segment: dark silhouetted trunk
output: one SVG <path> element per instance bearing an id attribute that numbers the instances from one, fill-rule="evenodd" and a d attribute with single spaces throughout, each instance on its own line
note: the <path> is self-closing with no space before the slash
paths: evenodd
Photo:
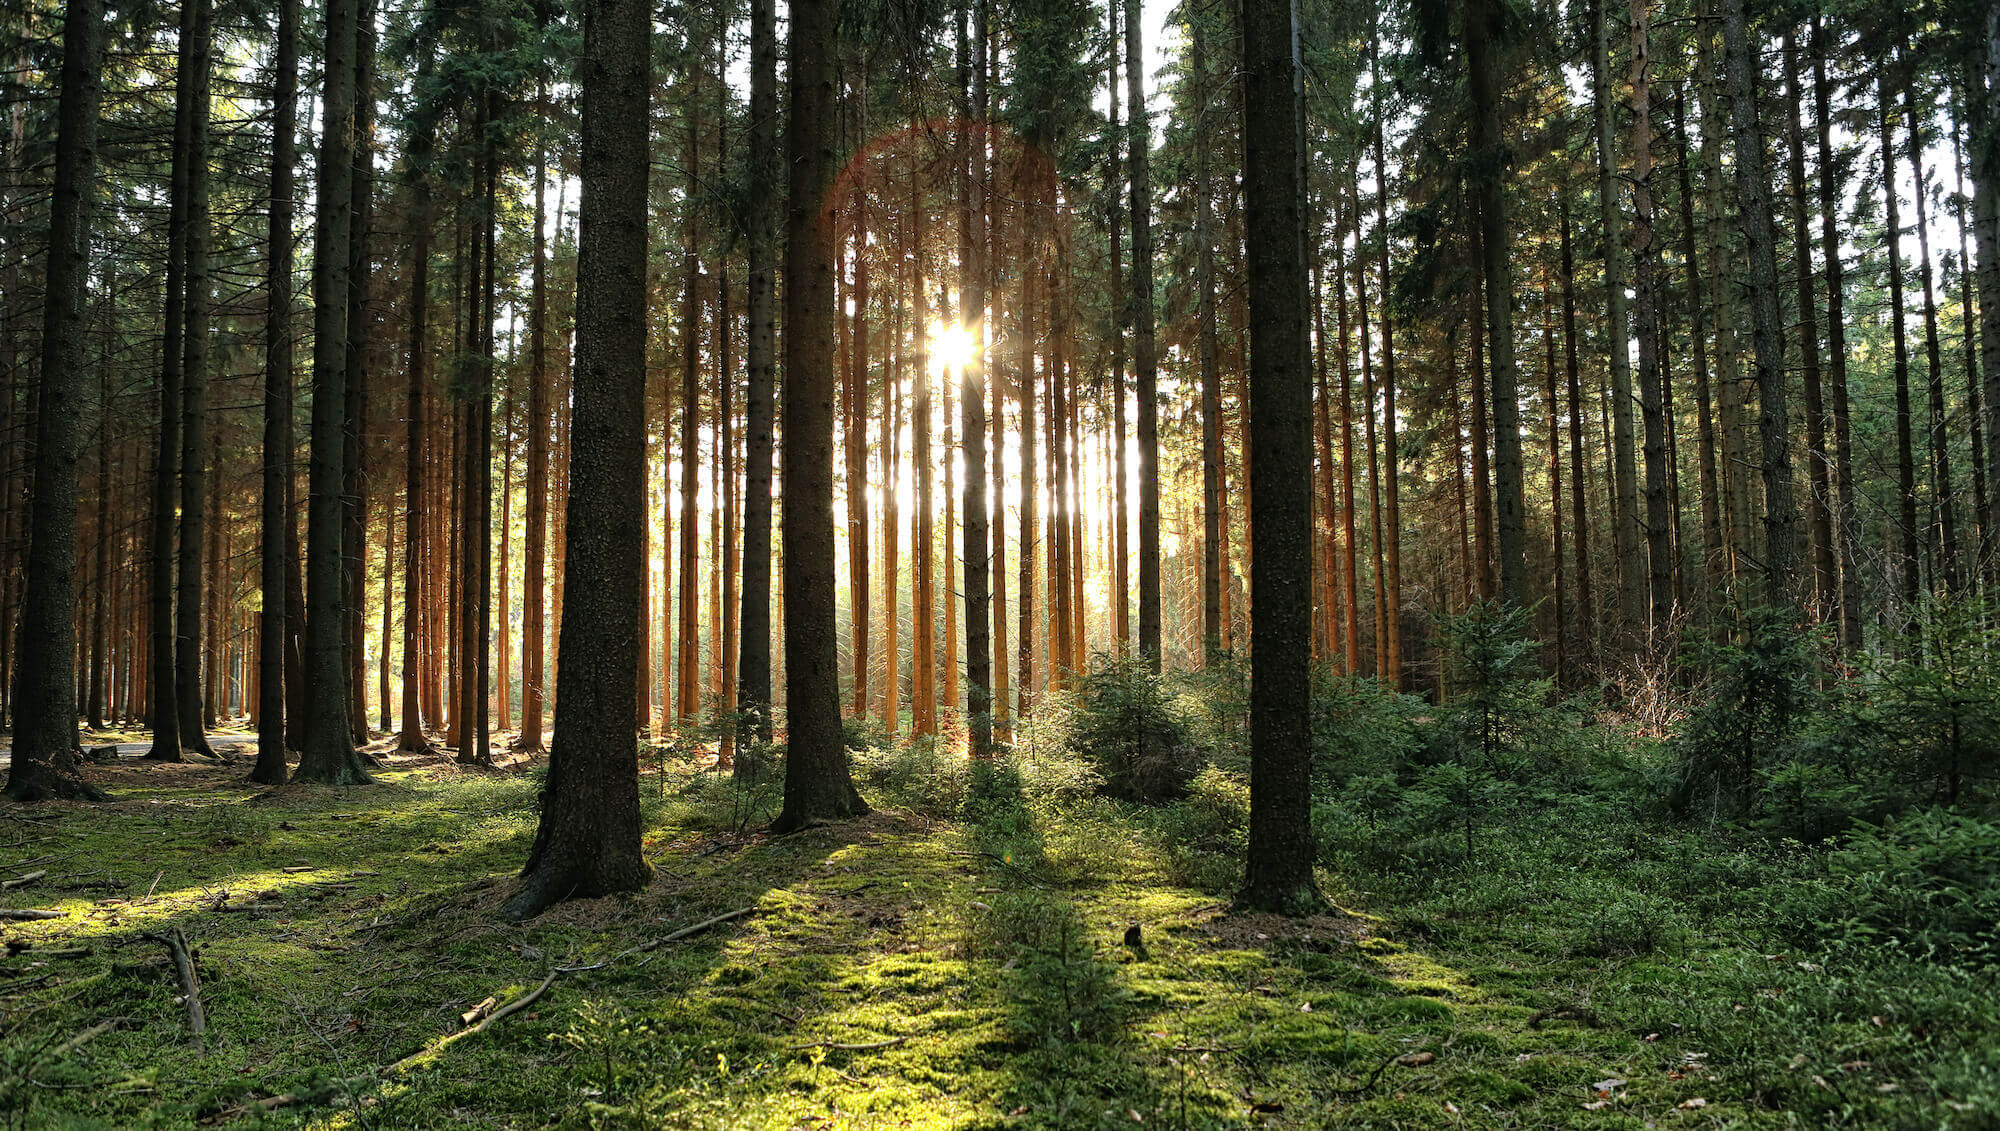
<path id="1" fill-rule="evenodd" d="M 576 355 L 565 571 L 575 571 L 564 588 L 555 725 L 540 820 L 520 887 L 503 908 L 515 920 L 530 918 L 557 901 L 641 889 L 652 873 L 641 854 L 637 775 L 638 588 L 644 548 L 646 209 L 650 9 L 638 0 L 587 0 L 582 60 L 581 234 L 577 272 Z"/>

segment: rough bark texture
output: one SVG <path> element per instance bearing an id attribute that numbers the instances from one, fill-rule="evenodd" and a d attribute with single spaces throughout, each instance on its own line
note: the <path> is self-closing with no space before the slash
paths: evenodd
<path id="1" fill-rule="evenodd" d="M 1295 0 L 1249 0 L 1244 9 L 1245 192 L 1250 286 L 1250 523 L 1258 544 L 1251 571 L 1251 812 L 1244 885 L 1238 905 L 1262 911 L 1305 912 L 1324 904 L 1313 882 L 1309 794 L 1311 753 L 1310 713 L 1298 708 L 1310 697 L 1312 420 L 1305 241 L 1303 105 Z"/>
<path id="2" fill-rule="evenodd" d="M 1160 583 L 1160 498 L 1158 470 L 1159 439 L 1156 344 L 1155 340 L 1149 159 L 1151 135 L 1145 93 L 1140 0 L 1124 0 L 1128 93 L 1128 148 L 1133 270 L 1131 304 L 1138 411 L 1139 551 L 1139 650 L 1146 663 L 1157 673 L 1162 663 L 1162 617 Z"/>
<path id="3" fill-rule="evenodd" d="M 739 738 L 747 744 L 752 738 L 768 741 L 771 735 L 771 611 L 772 465 L 774 450 L 775 335 L 774 330 L 775 275 L 781 168 L 777 129 L 777 54 L 775 0 L 752 0 L 750 7 L 751 65 L 749 159 L 755 182 L 772 190 L 751 194 L 749 224 L 747 383 L 745 414 L 745 486 L 742 535 L 742 594 L 739 615 L 738 694 Z M 735 761 L 739 773 L 753 772 L 754 766 L 741 756 Z"/>
<path id="4" fill-rule="evenodd" d="M 834 376 L 833 227 L 828 188 L 836 168 L 837 111 L 833 68 L 839 0 L 804 0 L 790 9 L 790 113 L 786 132 L 789 170 L 785 266 L 784 411 L 785 458 L 782 469 L 784 536 L 783 583 L 788 732 L 783 808 L 771 827 L 775 833 L 796 830 L 816 821 L 861 815 L 868 810 L 852 783 L 840 714 L 835 601 L 832 461 Z"/>
<path id="5" fill-rule="evenodd" d="M 1785 365 L 1777 281 L 1776 250 L 1762 120 L 1755 103 L 1760 51 L 1747 24 L 1746 0 L 1723 0 L 1723 35 L 1734 132 L 1736 185 L 1749 269 L 1749 297 L 1756 383 L 1760 401 L 1761 469 L 1764 491 L 1763 598 L 1770 606 L 1797 605 L 1793 573 L 1797 559 Z"/>
<path id="6" fill-rule="evenodd" d="M 329 0 L 325 8 L 324 71 L 313 287 L 314 317 L 313 398 L 307 527 L 306 634 L 304 665 L 304 718 L 297 780 L 330 784 L 362 783 L 371 780 L 352 743 L 345 644 L 349 618 L 342 556 L 346 377 L 346 335 L 355 115 L 355 53 L 358 17 L 356 0 Z"/>
<path id="7" fill-rule="evenodd" d="M 103 799 L 102 793 L 83 779 L 77 758 L 75 661 L 77 469 L 83 391 L 86 299 L 104 37 L 102 0 L 72 0 L 63 16 L 63 44 L 42 332 L 29 536 L 17 656 L 11 760 L 5 794 L 19 803 L 50 799 Z"/>
<path id="8" fill-rule="evenodd" d="M 579 69 L 582 89 L 581 200 L 574 399 L 564 587 L 554 734 L 538 829 L 520 888 L 503 909 L 514 919 L 528 919 L 556 901 L 641 888 L 652 872 L 641 856 L 637 784 L 638 601 L 644 526 L 646 201 L 650 10 L 641 0 L 590 0 L 585 9 L 584 50 Z"/>
<path id="9" fill-rule="evenodd" d="M 1483 0 L 1468 13 L 1465 39 L 1474 108 L 1473 146 L 1483 154 L 1477 188 L 1480 210 L 1482 273 L 1484 278 L 1494 440 L 1494 467 L 1500 598 L 1513 604 L 1525 601 L 1525 517 L 1512 309 L 1513 281 L 1504 179 L 1510 158 L 1502 137 L 1500 97 L 1493 50 L 1503 19 L 1500 0 Z"/>
<path id="10" fill-rule="evenodd" d="M 290 485 L 293 469 L 293 245 L 299 17 L 299 0 L 279 0 L 274 51 L 273 151 L 267 238 L 267 290 L 260 537 L 260 589 L 263 597 L 258 624 L 258 755 L 250 778 L 264 784 L 283 784 L 287 775 L 285 732 L 285 656 L 288 627 L 284 599 L 290 523 Z"/>

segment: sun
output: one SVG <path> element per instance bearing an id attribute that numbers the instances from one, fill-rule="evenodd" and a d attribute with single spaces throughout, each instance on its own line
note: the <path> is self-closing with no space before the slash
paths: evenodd
<path id="1" fill-rule="evenodd" d="M 977 348 L 976 338 L 971 329 L 961 324 L 949 324 L 934 319 L 928 329 L 927 338 L 930 367 L 936 371 L 952 370 L 961 371 L 974 361 Z"/>

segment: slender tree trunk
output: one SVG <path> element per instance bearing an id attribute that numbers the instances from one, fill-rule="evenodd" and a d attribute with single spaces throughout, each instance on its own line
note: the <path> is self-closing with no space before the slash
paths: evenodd
<path id="1" fill-rule="evenodd" d="M 1656 650 L 1666 647 L 1674 615 L 1672 584 L 1673 566 L 1668 499 L 1667 425 L 1664 413 L 1664 376 L 1661 358 L 1661 324 L 1657 276 L 1658 250 L 1653 237 L 1654 203 L 1652 187 L 1652 130 L 1650 84 L 1650 29 L 1648 0 L 1633 0 L 1631 7 L 1631 84 L 1634 222 L 1632 242 L 1645 470 L 1645 537 L 1648 560 L 1648 625 L 1650 645 Z M 1614 351 L 1624 347 L 1615 342 Z"/>
<path id="2" fill-rule="evenodd" d="M 266 248 L 267 253 L 264 393 L 260 511 L 260 614 L 258 618 L 258 753 L 250 780 L 276 786 L 286 780 L 286 642 L 295 625 L 289 624 L 285 598 L 292 523 L 290 508 L 293 471 L 293 323 L 294 207 L 298 76 L 299 0 L 279 0 L 273 59 L 273 146 Z"/>
<path id="3" fill-rule="evenodd" d="M 1592 628 L 1596 623 L 1596 609 L 1592 590 L 1587 493 L 1584 479 L 1585 457 L 1585 419 L 1582 403 L 1574 278 L 1574 266 L 1568 194 L 1559 191 L 1560 233 L 1564 344 L 1571 472 L 1571 527 L 1573 534 L 1576 579 L 1578 624 L 1585 627 L 1576 635 L 1580 653 L 1576 660 L 1587 664 L 1591 658 Z M 1479 375 L 1475 372 L 1475 386 Z"/>
<path id="4" fill-rule="evenodd" d="M 1139 542 L 1139 650 L 1151 670 L 1159 672 L 1163 658 L 1160 582 L 1159 441 L 1156 353 L 1153 298 L 1150 167 L 1150 119 L 1145 99 L 1144 54 L 1140 24 L 1141 0 L 1124 0 L 1125 18 L 1133 278 L 1131 311 L 1138 404 L 1138 465 L 1135 471 L 1140 485 Z"/>
<path id="5" fill-rule="evenodd" d="M 1384 530 L 1383 561 L 1384 620 L 1387 628 L 1383 663 L 1391 689 L 1401 690 L 1403 683 L 1402 636 L 1401 626 L 1402 592 L 1399 427 L 1396 403 L 1398 389 L 1392 308 L 1388 298 L 1393 283 L 1390 268 L 1389 185 L 1385 155 L 1384 122 L 1379 64 L 1379 22 L 1368 43 L 1371 86 L 1373 153 L 1377 184 L 1377 209 L 1381 243 L 1377 253 L 1383 300 L 1380 307 L 1382 350 Z"/>
<path id="6" fill-rule="evenodd" d="M 50 246 L 46 263 L 31 500 L 23 595 L 14 674 L 18 682 L 6 795 L 21 804 L 45 799 L 102 800 L 104 795 L 83 778 L 77 757 L 75 679 L 77 463 L 84 392 L 87 295 L 105 31 L 102 0 L 72 0 L 63 12 L 63 42 L 50 213 Z"/>
<path id="7" fill-rule="evenodd" d="M 1525 600 L 1525 520 L 1516 371 L 1514 358 L 1510 234 L 1506 209 L 1499 79 L 1492 54 L 1503 22 L 1497 0 L 1485 0 L 1468 19 L 1465 40 L 1474 111 L 1472 145 L 1484 155 L 1477 184 L 1490 366 L 1495 457 L 1496 519 L 1499 560 L 1499 594 L 1503 601 L 1518 604 Z M 1619 419 L 1626 419 L 1621 400 Z"/>
<path id="8" fill-rule="evenodd" d="M 646 205 L 650 9 L 636 0 L 591 0 L 585 5 L 582 85 L 582 235 L 578 272 L 573 489 L 568 496 L 577 536 L 564 557 L 578 584 L 566 588 L 568 635 L 558 635 L 561 654 L 554 737 L 537 834 L 518 890 L 503 908 L 511 919 L 528 919 L 559 900 L 642 888 L 652 872 L 641 855 L 636 746 L 637 601 L 644 530 Z"/>
<path id="9" fill-rule="evenodd" d="M 852 709 L 857 717 L 867 711 L 869 703 L 871 617 L 869 523 L 866 432 L 872 327 L 869 321 L 870 282 L 867 253 L 868 217 L 865 164 L 857 164 L 850 207 L 853 228 L 851 261 L 852 285 L 849 295 L 853 310 L 850 333 L 851 366 L 847 371 L 846 425 L 843 446 L 846 462 L 846 486 L 851 624 L 850 634 L 853 670 Z M 866 88 L 864 83 L 858 86 L 854 102 L 862 121 L 856 133 L 866 133 Z"/>
<path id="10" fill-rule="evenodd" d="M 1597 148 L 1601 241 L 1606 297 L 1606 344 L 1609 351 L 1613 432 L 1613 544 L 1618 566 L 1620 615 L 1628 628 L 1645 622 L 1642 549 L 1639 536 L 1638 477 L 1631 423 L 1633 395 L 1628 345 L 1629 323 L 1627 312 L 1618 164 L 1613 131 L 1615 119 L 1611 91 L 1611 45 L 1614 34 L 1609 0 L 1593 0 L 1592 81 Z"/>
<path id="11" fill-rule="evenodd" d="M 1825 415 L 1812 257 L 1812 237 L 1808 213 L 1804 131 L 1802 123 L 1803 87 L 1806 77 L 1793 29 L 1787 27 L 1783 40 L 1784 64 L 1787 75 L 1787 145 L 1791 200 L 1792 241 L 1799 315 L 1800 353 L 1806 421 L 1806 458 L 1809 487 L 1808 510 L 1808 539 L 1813 565 L 1811 593 L 1815 616 L 1826 617 L 1837 583 L 1831 518 L 1831 468 L 1825 433 Z M 1832 175 L 1833 169 L 1821 169 L 1821 176 Z"/>
<path id="12" fill-rule="evenodd" d="M 1912 435 L 1913 419 L 1908 374 L 1908 352 L 1903 296 L 1903 273 L 1899 245 L 1901 226 L 1896 177 L 1895 139 L 1892 124 L 1893 97 L 1886 72 L 1877 72 L 1877 86 L 1885 214 L 1883 251 L 1887 261 L 1892 339 L 1892 362 L 1895 393 L 1895 435 L 1898 483 L 1898 513 L 1899 559 L 1895 566 L 1903 608 L 1897 614 L 1907 622 L 1915 615 L 1921 592 L 1921 538 L 1917 512 L 1917 487 Z M 1910 653 L 1920 655 L 1920 650 L 1912 647 Z"/>
<path id="13" fill-rule="evenodd" d="M 1912 168 L 1915 190 L 1915 224 L 1919 246 L 1919 277 L 1922 286 L 1927 374 L 1928 432 L 1931 466 L 1931 496 L 1937 542 L 1935 565 L 1937 586 L 1941 592 L 1956 592 L 1961 584 L 1960 551 L 1947 428 L 1948 413 L 1929 238 L 1929 200 L 1924 163 L 1922 128 L 1925 115 L 1919 112 L 1912 79 L 1906 79 L 1903 92 L 1908 136 L 1908 157 Z"/>
<path id="14" fill-rule="evenodd" d="M 1189 110 L 1194 149 L 1193 220 L 1197 262 L 1197 354 L 1199 361 L 1203 496 L 1203 656 L 1214 657 L 1224 648 L 1223 562 L 1224 544 L 1223 502 L 1226 472 L 1223 444 L 1220 380 L 1217 368 L 1216 288 L 1211 218 L 1210 129 L 1208 106 L 1205 16 L 1188 18 L 1190 85 L 1199 101 Z"/>
<path id="15" fill-rule="evenodd" d="M 781 161 L 777 137 L 776 21 L 774 0 L 750 0 L 750 120 L 749 159 L 752 177 L 771 191 L 750 194 L 748 244 L 749 272 L 744 504 L 738 683 L 739 738 L 745 743 L 771 740 L 771 486 L 774 451 L 775 334 L 774 304 Z M 741 757 L 736 762 L 738 775 L 756 772 L 757 766 Z"/>
<path id="16" fill-rule="evenodd" d="M 1831 393 L 1829 409 L 1833 434 L 1832 464 L 1833 496 L 1832 535 L 1838 569 L 1839 640 L 1844 653 L 1857 654 L 1863 646 L 1860 607 L 1860 585 L 1857 566 L 1859 536 L 1851 444 L 1844 314 L 1844 273 L 1837 217 L 1841 186 L 1831 172 L 1836 168 L 1831 139 L 1831 89 L 1827 69 L 1830 50 L 1819 14 L 1813 14 L 1807 53 L 1812 57 L 1822 256 L 1826 271 L 1827 381 Z"/>
<path id="17" fill-rule="evenodd" d="M 1749 299 L 1760 414 L 1765 534 L 1763 568 L 1765 601 L 1774 606 L 1797 607 L 1793 573 L 1797 557 L 1786 381 L 1777 285 L 1776 251 L 1762 121 L 1755 102 L 1759 73 L 1760 48 L 1747 26 L 1746 0 L 1724 0 L 1723 31 L 1734 128 L 1736 181 L 1749 265 Z"/>
<path id="18" fill-rule="evenodd" d="M 213 757 L 204 732 L 202 681 L 204 550 L 208 496 L 208 425 L 207 372 L 209 365 L 210 249 L 209 121 L 212 56 L 211 6 L 208 0 L 192 0 L 182 35 L 192 37 L 177 81 L 190 87 L 184 248 L 186 259 L 183 308 L 180 485 L 180 520 L 174 653 L 175 692 L 180 748 Z"/>

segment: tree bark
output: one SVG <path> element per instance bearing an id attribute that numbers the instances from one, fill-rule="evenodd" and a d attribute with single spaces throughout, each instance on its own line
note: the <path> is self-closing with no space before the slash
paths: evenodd
<path id="1" fill-rule="evenodd" d="M 750 113 L 749 158 L 753 183 L 767 186 L 767 190 L 750 194 L 748 244 L 749 273 L 744 505 L 738 671 L 739 741 L 769 741 L 771 737 L 771 488 L 774 447 L 775 338 L 774 329 L 775 276 L 781 164 L 777 132 L 777 58 L 775 0 L 750 0 Z M 756 771 L 756 767 L 740 757 L 736 763 L 738 775 Z"/>
<path id="2" fill-rule="evenodd" d="M 260 503 L 260 571 L 261 613 L 258 619 L 258 753 L 250 780 L 275 786 L 286 781 L 286 644 L 289 632 L 285 595 L 292 515 L 290 509 L 293 468 L 293 367 L 294 347 L 293 240 L 297 113 L 299 0 L 279 0 L 273 58 L 273 148 L 266 247 L 265 401 L 263 411 L 262 477 Z"/>
<path id="3" fill-rule="evenodd" d="M 816 821 L 857 816 L 869 811 L 852 784 L 840 715 L 834 593 L 832 491 L 833 376 L 831 366 L 834 332 L 831 216 L 821 204 L 836 169 L 837 109 L 831 62 L 838 46 L 839 0 L 798 0 L 790 11 L 790 114 L 786 132 L 790 173 L 787 221 L 783 408 L 786 451 L 782 469 L 786 551 L 783 562 L 788 732 L 783 808 L 771 827 L 773 832 L 794 831 Z"/>
<path id="4" fill-rule="evenodd" d="M 582 61 L 581 238 L 577 276 L 577 344 L 565 570 L 575 572 L 563 595 L 567 633 L 560 634 L 555 728 L 538 829 L 519 890 L 506 902 L 503 913 L 516 920 L 530 918 L 557 901 L 643 888 L 652 871 L 641 855 L 637 782 L 637 600 L 645 519 L 645 393 L 646 201 L 650 10 L 641 0 L 589 0 L 585 7 Z"/>
<path id="5" fill-rule="evenodd" d="M 1250 523 L 1258 544 L 1251 571 L 1251 806 L 1244 886 L 1236 902 L 1246 909 L 1302 914 L 1324 906 L 1314 882 L 1310 806 L 1311 714 L 1299 708 L 1311 695 L 1312 420 L 1305 240 L 1303 97 L 1295 0 L 1249 0 L 1243 7 L 1245 179 L 1251 315 Z"/>
<path id="6" fill-rule="evenodd" d="M 1159 440 L 1156 351 L 1153 300 L 1150 165 L 1150 120 L 1145 98 L 1143 38 L 1140 31 L 1141 0 L 1125 0 L 1126 50 L 1133 281 L 1131 310 L 1138 405 L 1138 447 L 1136 475 L 1140 485 L 1139 530 L 1139 651 L 1151 670 L 1160 672 L 1163 656 L 1160 574 L 1160 543 Z"/>
<path id="7" fill-rule="evenodd" d="M 1763 601 L 1774 607 L 1797 607 L 1793 573 L 1796 562 L 1796 510 L 1793 500 L 1785 364 L 1778 299 L 1775 241 L 1761 117 L 1755 102 L 1761 50 L 1747 25 L 1746 0 L 1723 0 L 1723 32 L 1734 129 L 1736 186 L 1749 268 L 1749 293 L 1756 378 L 1760 403 L 1761 469 L 1764 491 Z"/>
<path id="8" fill-rule="evenodd" d="M 28 542 L 16 660 L 11 759 L 5 793 L 16 802 L 105 799 L 103 793 L 84 779 L 77 756 L 75 659 L 77 474 L 80 422 L 83 410 L 87 296 L 105 32 L 102 0 L 71 0 L 63 13 L 63 47 L 50 216 L 50 245 L 46 268 Z"/>
<path id="9" fill-rule="evenodd" d="M 353 746 L 350 728 L 346 642 L 349 621 L 343 571 L 343 452 L 346 427 L 346 332 L 355 140 L 355 58 L 358 17 L 356 0 L 328 0 L 324 12 L 324 64 L 313 280 L 314 324 L 313 390 L 307 540 L 304 727 L 297 781 L 330 784 L 360 784 L 371 780 Z"/>
<path id="10" fill-rule="evenodd" d="M 1516 605 L 1525 601 L 1525 523 L 1517 382 L 1513 343 L 1511 239 L 1505 199 L 1505 170 L 1512 160 L 1502 136 L 1499 78 L 1493 57 L 1495 37 L 1503 33 L 1500 0 L 1479 0 L 1467 17 L 1465 40 L 1474 113 L 1471 144 L 1483 155 L 1475 189 L 1479 204 L 1495 453 L 1494 464 L 1500 599 Z"/>
<path id="11" fill-rule="evenodd" d="M 1606 297 L 1606 341 L 1609 354 L 1613 435 L 1613 497 L 1616 504 L 1611 517 L 1614 549 L 1618 566 L 1620 615 L 1628 629 L 1645 622 L 1642 549 L 1639 536 L 1638 477 L 1631 423 L 1633 395 L 1628 341 L 1629 323 L 1624 278 L 1622 222 L 1611 88 L 1610 52 L 1613 35 L 1609 0 L 1593 0 L 1592 82 L 1597 149 L 1601 241 Z"/>

